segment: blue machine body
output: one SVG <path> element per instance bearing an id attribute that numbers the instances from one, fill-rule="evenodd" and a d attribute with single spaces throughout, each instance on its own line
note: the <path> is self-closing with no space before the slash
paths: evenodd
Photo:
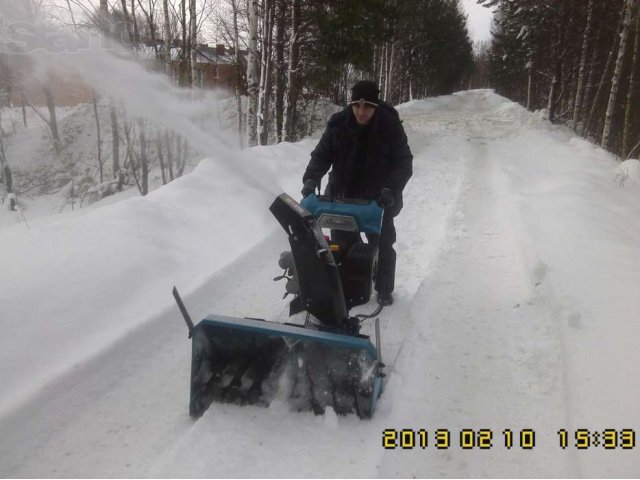
<path id="1" fill-rule="evenodd" d="M 346 335 L 312 329 L 292 324 L 281 324 L 257 319 L 210 315 L 198 323 L 193 330 L 190 415 L 198 417 L 203 413 L 212 401 L 224 402 L 269 404 L 271 399 L 265 392 L 274 391 L 273 383 L 279 383 L 280 374 L 290 375 L 289 384 L 305 385 L 304 390 L 326 391 L 332 397 L 330 402 L 337 414 L 356 413 L 362 418 L 370 418 L 374 413 L 383 385 L 377 350 L 367 337 Z M 236 366 L 229 368 L 238 359 L 242 359 L 244 369 L 251 371 L 251 379 L 259 379 L 260 395 L 252 398 L 251 389 L 245 386 L 242 393 L 234 392 L 233 377 L 239 370 Z M 318 413 L 324 412 L 324 404 L 317 409 L 313 400 L 307 399 L 298 403 L 309 404 Z M 299 389 L 293 395 L 310 397 Z M 225 365 L 224 369 L 217 369 L 221 365 Z"/>
<path id="2" fill-rule="evenodd" d="M 375 201 L 364 202 L 360 201 L 356 203 L 348 199 L 331 201 L 329 197 L 313 195 L 308 195 L 299 204 L 317 218 L 323 214 L 340 215 L 353 218 L 357 223 L 359 231 L 364 233 L 379 234 L 381 229 L 383 210 Z"/>

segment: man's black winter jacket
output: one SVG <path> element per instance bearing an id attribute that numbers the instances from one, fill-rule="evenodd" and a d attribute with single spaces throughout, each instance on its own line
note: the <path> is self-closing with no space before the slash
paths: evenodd
<path id="1" fill-rule="evenodd" d="M 352 196 L 355 190 L 359 195 L 367 199 L 378 199 L 381 189 L 385 187 L 389 188 L 394 192 L 395 201 L 393 216 L 397 215 L 402 207 L 402 191 L 412 174 L 412 161 L 413 157 L 407 142 L 407 138 L 396 110 L 382 102 L 377 108 L 370 125 L 365 128 L 358 126 L 350 106 L 332 116 L 320 141 L 311 154 L 311 159 L 303 177 L 303 182 L 311 177 L 320 186 L 320 181 L 330 168 L 328 191 L 333 196 Z"/>

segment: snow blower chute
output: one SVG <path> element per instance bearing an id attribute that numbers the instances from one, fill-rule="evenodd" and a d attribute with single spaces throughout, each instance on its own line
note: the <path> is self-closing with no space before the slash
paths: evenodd
<path id="1" fill-rule="evenodd" d="M 198 418 L 213 402 L 267 405 L 275 398 L 286 399 L 297 410 L 311 409 L 316 413 L 323 413 L 328 405 L 338 414 L 356 413 L 362 418 L 371 418 L 382 390 L 383 365 L 381 360 L 378 318 L 375 319 L 376 345 L 372 344 L 368 337 L 360 334 L 361 320 L 376 316 L 382 307 L 371 314 L 352 317 L 348 314 L 350 307 L 367 303 L 370 299 L 378 252 L 376 242 L 364 243 L 361 233 L 380 234 L 382 210 L 375 202 L 352 200 L 336 201 L 322 196 L 310 195 L 299 204 L 286 194 L 280 194 L 269 208 L 288 235 L 291 251 L 283 252 L 278 263 L 286 272 L 273 280 L 286 280 L 286 293 L 295 295 L 289 306 L 289 315 L 307 312 L 304 324 L 269 322 L 261 319 L 229 317 L 215 314 L 207 316 L 194 326 L 175 288 L 174 295 L 187 324 L 192 344 L 190 415 Z M 340 235 L 341 241 L 332 242 L 323 235 L 322 228 L 351 233 Z"/>

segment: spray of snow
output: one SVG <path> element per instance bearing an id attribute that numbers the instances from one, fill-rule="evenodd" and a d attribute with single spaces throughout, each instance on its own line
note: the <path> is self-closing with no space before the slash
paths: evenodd
<path id="1" fill-rule="evenodd" d="M 74 72 L 96 91 L 121 103 L 132 117 L 147 119 L 157 126 L 177 132 L 205 156 L 219 163 L 224 173 L 235 177 L 264 194 L 263 199 L 267 199 L 277 192 L 274 186 L 278 182 L 264 166 L 254 160 L 249 153 L 236 147 L 234 138 L 221 129 L 204 130 L 198 125 L 197 118 L 208 110 L 218 110 L 219 97 L 210 93 L 197 93 L 175 87 L 165 75 L 149 71 L 132 59 L 132 53 L 115 41 L 86 31 L 82 36 L 58 28 L 31 14 L 26 6 L 27 2 L 1 2 L 0 7 L 0 17 L 4 33 L 0 48 L 15 55 L 28 55 L 34 66 L 34 75 L 47 83 L 47 71 L 59 69 Z"/>

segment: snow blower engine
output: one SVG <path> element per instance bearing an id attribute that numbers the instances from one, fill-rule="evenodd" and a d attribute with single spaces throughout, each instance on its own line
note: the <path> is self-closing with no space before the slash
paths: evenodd
<path id="1" fill-rule="evenodd" d="M 279 264 L 286 272 L 273 280 L 286 280 L 286 293 L 295 295 L 289 306 L 290 317 L 306 311 L 304 324 L 277 323 L 249 317 L 244 318 L 209 315 L 194 326 L 175 287 L 173 293 L 188 327 L 192 345 L 190 415 L 198 418 L 213 402 L 268 405 L 276 399 L 288 402 L 296 410 L 311 410 L 320 415 L 329 405 L 338 414 L 356 413 L 362 418 L 371 418 L 382 390 L 383 366 L 380 348 L 379 320 L 375 319 L 376 345 L 359 332 L 362 320 L 375 317 L 381 310 L 381 305 L 370 315 L 349 316 L 349 310 L 370 300 L 378 253 L 377 243 L 364 243 L 361 233 L 380 234 L 383 210 L 374 202 L 345 199 L 339 202 L 323 196 L 309 195 L 299 204 L 287 194 L 280 194 L 269 208 L 287 233 L 291 250 L 281 254 Z M 322 228 L 332 230 L 333 241 L 323 235 Z"/>

